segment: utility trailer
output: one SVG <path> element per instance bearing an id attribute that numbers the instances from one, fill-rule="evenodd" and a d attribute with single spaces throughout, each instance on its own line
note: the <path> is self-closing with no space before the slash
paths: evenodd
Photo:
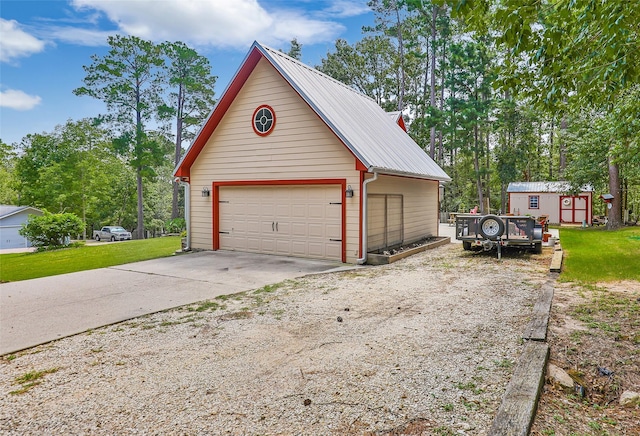
<path id="1" fill-rule="evenodd" d="M 509 216 L 466 214 L 458 214 L 456 218 L 456 239 L 461 241 L 465 250 L 488 250 L 496 249 L 498 258 L 501 259 L 501 251 L 503 247 L 513 247 L 529 249 L 538 254 L 542 253 L 543 226 L 532 217 L 528 216 Z"/>

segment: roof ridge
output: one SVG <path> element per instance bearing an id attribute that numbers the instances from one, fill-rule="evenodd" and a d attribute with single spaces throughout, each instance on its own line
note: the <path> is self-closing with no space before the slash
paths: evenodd
<path id="1" fill-rule="evenodd" d="M 281 51 L 257 42 L 257 44 L 263 48 L 271 53 L 282 57 L 310 71 L 311 72 L 331 81 L 336 84 L 348 90 L 377 104 L 377 103 L 374 99 L 352 87 L 347 85 L 328 75 L 306 64 L 301 61 L 291 57 Z"/>

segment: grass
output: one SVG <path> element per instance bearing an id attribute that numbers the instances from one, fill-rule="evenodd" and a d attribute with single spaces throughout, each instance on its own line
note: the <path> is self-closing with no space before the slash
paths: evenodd
<path id="1" fill-rule="evenodd" d="M 0 282 L 18 281 L 55 275 L 101 268 L 169 256 L 180 248 L 180 237 L 175 236 L 149 239 L 126 241 L 108 244 L 99 244 L 51 251 L 30 253 L 13 253 L 0 255 Z"/>
<path id="2" fill-rule="evenodd" d="M 58 367 L 42 371 L 32 371 L 25 374 L 15 379 L 15 384 L 20 384 L 21 386 L 19 389 L 8 392 L 12 395 L 18 395 L 23 394 L 41 383 L 40 379 L 44 377 L 45 375 L 54 373 L 58 371 Z"/>
<path id="3" fill-rule="evenodd" d="M 560 238 L 565 255 L 563 271 L 561 279 L 565 281 L 574 281 L 590 283 L 624 280 L 640 281 L 640 227 L 630 227 L 612 231 L 599 228 L 560 228 Z"/>

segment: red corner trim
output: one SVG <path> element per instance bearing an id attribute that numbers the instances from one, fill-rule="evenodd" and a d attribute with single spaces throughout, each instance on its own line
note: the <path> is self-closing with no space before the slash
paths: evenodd
<path id="1" fill-rule="evenodd" d="M 360 171 L 360 186 L 359 190 L 360 194 L 359 211 L 359 251 L 358 249 L 359 256 L 357 257 L 361 258 L 364 256 L 362 252 L 363 248 L 363 204 L 364 200 L 363 195 L 363 188 L 365 171 Z"/>
<path id="2" fill-rule="evenodd" d="M 401 114 L 398 120 L 397 123 L 406 133 L 407 131 L 407 129 L 404 121 L 402 115 Z"/>
<path id="3" fill-rule="evenodd" d="M 213 215 L 212 224 L 213 246 L 213 250 L 217 250 L 220 248 L 219 229 L 219 188 L 216 183 L 212 183 L 212 203 Z"/>

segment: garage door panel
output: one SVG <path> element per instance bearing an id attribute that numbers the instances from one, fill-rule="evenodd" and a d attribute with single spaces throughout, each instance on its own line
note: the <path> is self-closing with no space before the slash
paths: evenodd
<path id="1" fill-rule="evenodd" d="M 320 204 L 318 205 L 309 205 L 308 208 L 308 218 L 311 219 L 323 219 L 325 216 L 325 205 Z"/>
<path id="2" fill-rule="evenodd" d="M 307 216 L 307 205 L 296 204 L 291 206 L 291 216 L 294 218 L 306 218 Z"/>
<path id="3" fill-rule="evenodd" d="M 309 223 L 307 227 L 308 229 L 308 237 L 311 238 L 320 238 L 323 236 L 324 232 L 324 225 L 321 223 Z"/>
<path id="4" fill-rule="evenodd" d="M 297 256 L 304 257 L 308 256 L 308 253 L 307 242 L 299 241 L 292 241 L 291 244 L 291 252 L 293 256 Z"/>
<path id="5" fill-rule="evenodd" d="M 276 242 L 276 253 L 278 254 L 287 255 L 291 255 L 292 250 L 291 247 L 291 241 L 289 240 L 277 239 Z"/>
<path id="6" fill-rule="evenodd" d="M 340 242 L 333 242 L 335 243 L 325 245 L 326 252 L 325 253 L 325 257 L 330 258 L 340 258 L 341 254 L 342 247 Z"/>
<path id="7" fill-rule="evenodd" d="M 339 225 L 326 224 L 325 229 L 325 234 L 331 239 L 340 239 L 341 237 L 341 226 Z"/>
<path id="8" fill-rule="evenodd" d="M 258 238 L 252 237 L 248 237 L 250 238 L 246 238 L 247 243 L 246 244 L 246 250 L 249 251 L 256 252 L 260 252 L 261 250 L 261 240 Z"/>
<path id="9" fill-rule="evenodd" d="M 342 256 L 341 232 L 342 226 L 342 204 L 329 204 L 333 202 L 340 203 L 342 194 L 340 187 L 336 185 L 301 185 L 299 186 L 257 186 L 219 187 L 219 216 L 220 232 L 229 230 L 230 234 L 220 234 L 220 248 L 265 253 L 341 260 Z"/>
<path id="10" fill-rule="evenodd" d="M 260 240 L 259 238 L 260 251 L 264 253 L 273 254 L 275 254 L 276 250 L 276 240 L 272 238 L 261 238 Z"/>
<path id="11" fill-rule="evenodd" d="M 308 225 L 306 223 L 302 222 L 294 222 L 296 223 L 292 223 L 291 230 L 291 235 L 296 238 L 305 238 L 309 235 L 307 233 L 307 229 Z"/>
<path id="12" fill-rule="evenodd" d="M 309 242 L 308 245 L 308 250 L 307 255 L 310 257 L 315 257 L 322 258 L 326 256 L 325 250 L 325 246 L 323 243 L 319 243 Z"/>
<path id="13" fill-rule="evenodd" d="M 278 239 L 286 239 L 290 238 L 291 234 L 291 223 L 286 221 L 278 220 L 276 220 L 277 224 L 276 225 L 276 235 Z"/>

